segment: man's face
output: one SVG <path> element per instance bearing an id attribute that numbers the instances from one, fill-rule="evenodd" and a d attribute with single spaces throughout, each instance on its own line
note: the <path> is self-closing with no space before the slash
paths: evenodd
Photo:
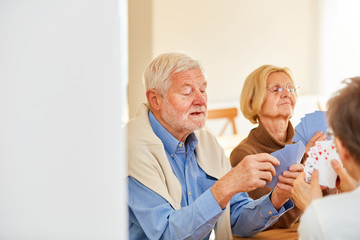
<path id="1" fill-rule="evenodd" d="M 203 74 L 200 68 L 193 69 L 176 73 L 171 75 L 171 83 L 168 92 L 163 101 L 159 112 L 162 123 L 168 131 L 178 139 L 184 140 L 186 139 L 182 139 L 195 130 L 202 128 L 205 124 L 207 113 L 207 92 L 206 94 L 207 83 Z"/>

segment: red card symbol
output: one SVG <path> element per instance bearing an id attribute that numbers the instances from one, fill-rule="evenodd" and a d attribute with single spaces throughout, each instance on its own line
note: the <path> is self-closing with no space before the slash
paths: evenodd
<path id="1" fill-rule="evenodd" d="M 322 152 L 318 152 L 320 156 L 322 153 Z"/>
<path id="2" fill-rule="evenodd" d="M 332 150 L 336 149 L 335 148 L 335 146 L 331 146 Z"/>

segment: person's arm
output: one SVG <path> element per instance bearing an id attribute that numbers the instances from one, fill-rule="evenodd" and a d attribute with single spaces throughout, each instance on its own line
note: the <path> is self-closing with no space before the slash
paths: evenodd
<path id="1" fill-rule="evenodd" d="M 289 199 L 279 210 L 275 209 L 270 199 L 272 192 L 256 200 L 255 201 L 248 197 L 247 193 L 238 193 L 231 199 L 230 204 L 231 219 L 231 223 L 233 234 L 244 237 L 250 237 L 262 231 L 270 226 L 277 221 L 279 217 L 294 206 L 293 202 Z"/>
<path id="2" fill-rule="evenodd" d="M 210 190 L 206 191 L 187 207 L 183 207 L 178 210 L 174 210 L 168 202 L 162 197 L 133 178 L 129 176 L 129 212 L 130 230 L 129 234 L 130 239 L 137 239 L 145 234 L 147 238 L 152 239 L 201 239 L 210 234 L 210 233 L 223 211 L 215 200 Z"/>

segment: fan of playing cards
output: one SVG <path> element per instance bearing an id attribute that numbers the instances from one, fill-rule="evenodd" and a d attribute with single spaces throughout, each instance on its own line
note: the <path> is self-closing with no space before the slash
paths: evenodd
<path id="1" fill-rule="evenodd" d="M 340 158 L 337 152 L 334 142 L 331 140 L 327 141 L 317 141 L 314 147 L 311 147 L 308 153 L 308 157 L 305 163 L 305 168 L 306 182 L 310 182 L 311 178 L 311 174 L 314 169 L 317 169 L 319 172 L 319 181 L 320 185 L 329 187 L 330 188 L 335 188 L 337 175 L 331 165 L 331 160 L 334 159 L 338 160 L 341 164 Z"/>
<path id="2" fill-rule="evenodd" d="M 336 182 L 337 174 L 333 169 L 331 165 L 331 160 L 335 159 L 341 162 L 334 143 L 331 139 L 327 141 L 317 141 L 314 147 L 311 147 L 308 153 L 308 157 L 305 163 L 305 169 L 306 181 L 310 182 L 311 178 L 311 174 L 314 169 L 317 169 L 319 172 L 319 181 L 320 185 L 329 187 L 334 189 Z M 300 123 L 295 127 L 296 132 L 295 133 L 293 139 L 294 142 L 302 142 L 305 146 L 318 130 L 319 131 L 326 132 L 328 127 L 324 111 L 315 111 L 315 112 L 307 114 L 302 118 Z"/>
<path id="3" fill-rule="evenodd" d="M 296 131 L 293 138 L 293 141 L 296 142 L 302 141 L 304 143 L 305 147 L 309 141 L 314 135 L 317 131 L 321 131 L 325 134 L 328 127 L 324 111 L 315 111 L 315 112 L 307 114 L 306 113 L 304 117 L 302 117 L 300 122 L 295 128 Z"/>
<path id="4" fill-rule="evenodd" d="M 273 189 L 276 185 L 277 184 L 279 175 L 280 175 L 292 165 L 296 163 L 300 163 L 301 160 L 304 154 L 306 149 L 305 145 L 301 142 L 298 143 L 285 145 L 285 147 L 275 152 L 271 153 L 271 155 L 275 157 L 280 161 L 280 165 L 279 166 L 275 166 L 276 176 L 272 178 L 271 182 L 266 184 L 266 186 L 271 188 Z"/>

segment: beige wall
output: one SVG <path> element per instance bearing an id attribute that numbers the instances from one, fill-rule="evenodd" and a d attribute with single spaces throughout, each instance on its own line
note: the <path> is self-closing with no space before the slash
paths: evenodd
<path id="1" fill-rule="evenodd" d="M 152 8 L 152 0 L 129 0 L 128 2 L 129 40 L 129 74 L 128 93 L 129 115 L 131 118 L 135 114 L 139 104 L 146 101 L 145 92 L 142 80 L 142 74 L 147 65 L 153 59 L 152 50 L 153 46 L 152 35 L 153 35 L 152 30 L 153 15 Z"/>
<path id="2" fill-rule="evenodd" d="M 149 61 L 161 53 L 169 51 L 180 51 L 188 54 L 202 62 L 208 77 L 208 94 L 210 106 L 229 102 L 237 104 L 244 80 L 249 73 L 259 66 L 265 64 L 272 64 L 282 66 L 288 66 L 293 72 L 301 88 L 300 94 L 313 94 L 315 90 L 311 84 L 314 80 L 316 65 L 315 60 L 316 20 L 316 1 L 308 0 L 199 0 L 155 0 L 149 1 L 129 0 L 129 22 L 130 34 L 129 38 L 130 54 L 129 108 L 131 117 L 139 103 L 144 100 L 144 89 L 140 87 L 142 79 L 140 75 Z"/>

